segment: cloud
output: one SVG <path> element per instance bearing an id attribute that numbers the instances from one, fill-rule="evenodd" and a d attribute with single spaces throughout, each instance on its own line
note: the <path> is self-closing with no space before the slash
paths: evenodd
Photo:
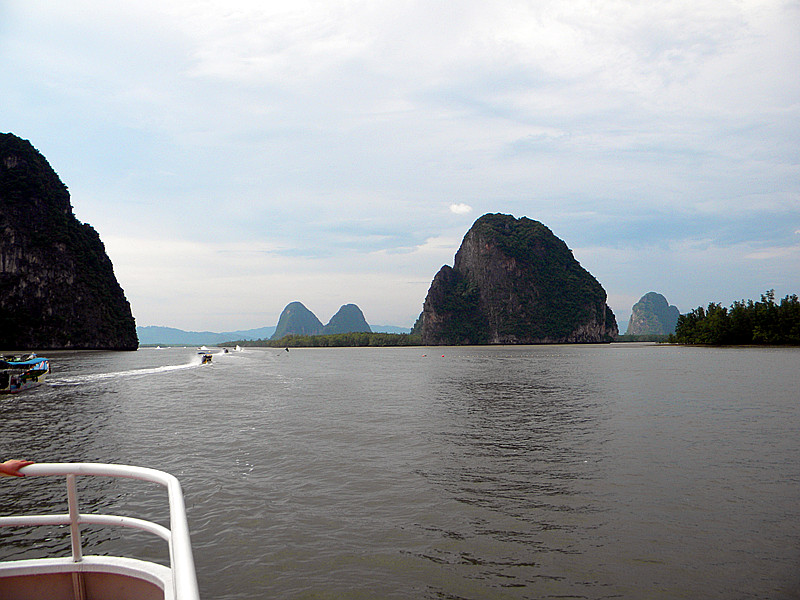
<path id="1" fill-rule="evenodd" d="M 766 260 L 784 259 L 792 257 L 796 259 L 800 259 L 800 247 L 794 246 L 788 247 L 770 247 L 764 248 L 750 252 L 744 255 L 744 258 L 757 261 Z"/>
<path id="2" fill-rule="evenodd" d="M 193 329 L 258 326 L 259 310 L 280 311 L 285 296 L 327 311 L 326 293 L 339 279 L 375 302 L 376 322 L 406 324 L 415 317 L 433 274 L 454 256 L 470 213 L 502 212 L 541 220 L 573 248 L 594 248 L 582 260 L 623 305 L 654 288 L 682 308 L 718 299 L 715 290 L 736 286 L 736 296 L 754 294 L 799 278 L 793 251 L 800 221 L 796 151 L 800 130 L 800 13 L 795 2 L 780 0 L 666 0 L 656 3 L 541 0 L 463 1 L 455 12 L 449 4 L 346 0 L 227 0 L 118 3 L 78 0 L 65 6 L 42 0 L 4 4 L 0 28 L 0 61 L 9 71 L 0 83 L 4 128 L 33 142 L 69 188 L 77 217 L 94 226 L 108 247 L 119 278 L 143 324 L 162 323 Z M 702 238 L 709 250 L 688 251 Z M 744 264 L 742 275 L 727 264 Z M 238 310 L 247 323 L 233 323 Z"/>
<path id="3" fill-rule="evenodd" d="M 462 215 L 472 212 L 473 208 L 466 204 L 460 203 L 455 204 L 450 204 L 449 208 L 452 213 Z"/>
<path id="4" fill-rule="evenodd" d="M 104 243 L 139 325 L 168 325 L 186 329 L 209 328 L 223 330 L 274 325 L 283 307 L 291 301 L 300 300 L 323 320 L 332 316 L 342 304 L 354 302 L 359 305 L 371 323 L 392 324 L 410 327 L 418 316 L 430 283 L 442 264 L 451 263 L 461 238 L 453 237 L 429 238 L 403 252 L 366 249 L 302 255 L 270 242 L 242 242 L 171 240 L 140 236 L 104 236 Z"/>

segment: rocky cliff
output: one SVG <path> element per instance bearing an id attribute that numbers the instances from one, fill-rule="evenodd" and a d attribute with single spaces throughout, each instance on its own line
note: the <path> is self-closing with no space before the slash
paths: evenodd
<path id="1" fill-rule="evenodd" d="M 664 296 L 656 292 L 647 292 L 632 308 L 632 312 L 627 329 L 626 335 L 668 335 L 674 333 L 680 312 L 677 307 L 669 304 Z"/>
<path id="2" fill-rule="evenodd" d="M 322 332 L 324 335 L 357 332 L 364 332 L 371 333 L 371 329 L 359 307 L 354 304 L 346 304 L 341 307 L 325 326 Z"/>
<path id="3" fill-rule="evenodd" d="M 422 319 L 422 342 L 429 345 L 574 343 L 608 342 L 615 338 L 618 331 L 614 315 L 606 303 L 606 293 L 597 280 L 580 265 L 564 242 L 558 238 L 542 223 L 526 218 L 516 219 L 511 215 L 487 214 L 478 219 L 466 235 L 456 255 L 453 268 L 444 265 L 434 278 L 424 304 Z"/>
<path id="4" fill-rule="evenodd" d="M 74 348 L 79 349 L 135 349 L 139 346 L 129 303 L 115 277 L 112 264 L 97 233 L 90 225 L 80 223 L 73 214 L 68 190 L 46 160 L 29 142 L 11 134 L 0 134 L 0 349 L 11 350 Z"/>

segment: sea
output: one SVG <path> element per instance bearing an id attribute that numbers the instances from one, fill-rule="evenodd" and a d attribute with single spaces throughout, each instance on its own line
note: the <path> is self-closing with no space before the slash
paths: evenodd
<path id="1" fill-rule="evenodd" d="M 679 599 L 800 599 L 800 348 L 716 348 L 627 343 L 598 345 L 298 349 L 249 348 L 226 353 L 214 347 L 212 364 L 201 365 L 197 348 L 141 349 L 135 352 L 52 352 L 49 383 L 21 394 L 0 397 L 0 459 L 23 458 L 41 462 L 109 462 L 151 467 L 175 474 L 183 487 L 201 595 L 203 599 L 411 599 L 452 600 L 570 598 Z M 165 499 L 143 482 L 80 478 L 81 511 L 109 510 L 165 522 Z M 0 514 L 65 512 L 63 483 L 40 478 L 0 479 Z M 0 561 L 69 553 L 68 534 L 64 527 L 0 530 Z M 83 532 L 87 554 L 131 553 L 139 558 L 166 561 L 164 542 L 146 533 L 86 526 Z"/>

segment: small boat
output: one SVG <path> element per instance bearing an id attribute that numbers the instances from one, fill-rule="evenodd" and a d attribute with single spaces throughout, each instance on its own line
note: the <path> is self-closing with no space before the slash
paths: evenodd
<path id="1" fill-rule="evenodd" d="M 27 354 L 20 356 L 0 356 L 0 393 L 16 393 L 43 383 L 46 376 L 50 371 L 49 359 L 35 356 L 37 354 Z"/>
<path id="2" fill-rule="evenodd" d="M 202 354 L 201 364 L 210 364 L 212 361 L 212 355 L 210 354 Z"/>
<path id="3" fill-rule="evenodd" d="M 0 527 L 69 526 L 72 555 L 19 560 L 0 561 L 0 597 L 6 600 L 55 599 L 84 600 L 200 600 L 182 492 L 178 480 L 172 475 L 154 469 L 114 464 L 86 463 L 38 463 L 22 468 L 25 478 L 44 476 L 66 477 L 67 514 L 0 516 Z M 156 483 L 166 488 L 169 507 L 169 527 L 145 520 L 128 516 L 79 512 L 77 478 L 85 476 L 126 478 Z M 124 556 L 84 555 L 80 529 L 82 525 L 128 527 L 156 535 L 168 543 L 170 558 L 167 565 Z M 13 485 L 14 477 L 3 481 L 3 485 Z"/>

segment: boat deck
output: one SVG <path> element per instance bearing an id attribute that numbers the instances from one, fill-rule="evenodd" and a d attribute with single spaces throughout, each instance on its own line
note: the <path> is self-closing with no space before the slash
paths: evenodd
<path id="1" fill-rule="evenodd" d="M 1 516 L 0 527 L 26 527 L 50 525 L 68 525 L 70 529 L 71 556 L 0 562 L 0 600 L 200 600 L 182 493 L 178 480 L 171 475 L 152 469 L 122 465 L 87 463 L 39 463 L 23 468 L 25 476 L 64 476 L 67 481 L 68 514 Z M 167 489 L 170 512 L 170 529 L 153 522 L 127 516 L 79 513 L 75 479 L 79 476 L 121 477 L 158 483 Z M 157 535 L 169 544 L 170 566 L 128 557 L 100 556 L 84 556 L 80 530 L 82 524 L 131 527 Z M 2 483 L 14 484 L 10 477 Z"/>

